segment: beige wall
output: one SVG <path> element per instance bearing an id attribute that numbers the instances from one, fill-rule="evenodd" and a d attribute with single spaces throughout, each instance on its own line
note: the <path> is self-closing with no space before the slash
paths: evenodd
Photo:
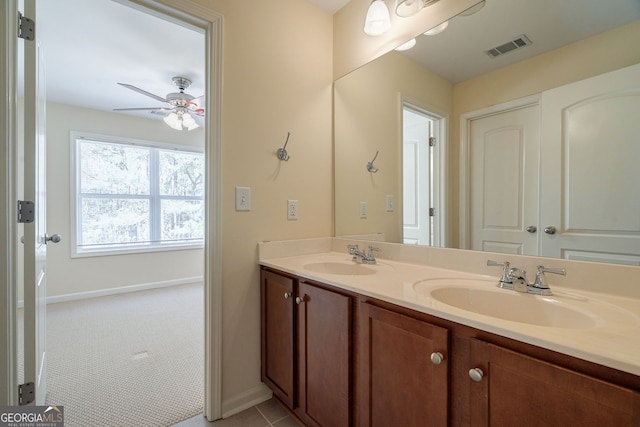
<path id="1" fill-rule="evenodd" d="M 202 147 L 204 143 L 204 132 L 201 128 L 190 132 L 177 132 L 170 129 L 160 120 L 136 118 L 119 114 L 49 103 L 47 109 L 47 228 L 50 234 L 59 233 L 64 239 L 58 244 L 50 246 L 47 252 L 47 296 L 52 297 L 70 294 L 103 291 L 108 289 L 151 284 L 174 283 L 203 276 L 203 249 L 77 258 L 71 258 L 70 189 L 70 176 L 73 170 L 70 161 L 70 131 L 80 131 L 111 136 L 126 137 L 143 140 Z"/>
<path id="2" fill-rule="evenodd" d="M 224 15 L 223 100 L 222 120 L 223 184 L 222 238 L 223 352 L 223 411 L 262 387 L 260 380 L 260 301 L 257 245 L 258 241 L 328 236 L 332 233 L 333 196 L 332 191 L 332 16 L 305 0 L 252 1 L 196 0 L 202 5 Z M 235 212 L 234 193 L 236 186 L 251 187 L 252 207 L 251 212 Z M 286 220 L 286 199 L 297 199 L 299 204 L 299 220 Z M 287 148 L 291 159 L 287 162 L 279 161 L 274 154 L 284 143 L 288 132 L 292 132 Z"/>
<path id="3" fill-rule="evenodd" d="M 448 179 L 451 185 L 450 210 L 450 224 L 458 224 L 459 195 L 460 115 L 464 113 L 534 94 L 563 85 L 627 66 L 640 63 L 640 50 L 634 41 L 640 40 L 640 20 L 621 27 L 595 36 L 478 77 L 456 84 L 453 88 L 453 102 L 454 108 L 449 168 L 450 172 Z M 453 227 L 450 242 L 454 243 L 459 241 L 458 228 Z"/>
<path id="4" fill-rule="evenodd" d="M 420 106 L 427 107 L 431 112 L 449 116 L 452 111 L 453 85 L 444 79 L 418 65 L 397 52 L 392 52 L 351 73 L 335 82 L 335 119 L 334 123 L 335 145 L 335 172 L 336 178 L 335 199 L 335 236 L 383 233 L 386 241 L 402 242 L 402 149 L 397 142 L 401 136 L 401 96 Z M 366 164 L 374 157 L 376 150 L 380 152 L 375 162 L 378 172 L 374 174 L 366 171 Z M 394 195 L 396 208 L 393 212 L 386 212 L 386 195 Z M 360 219 L 359 204 L 362 200 L 368 203 L 368 215 L 366 219 Z"/>

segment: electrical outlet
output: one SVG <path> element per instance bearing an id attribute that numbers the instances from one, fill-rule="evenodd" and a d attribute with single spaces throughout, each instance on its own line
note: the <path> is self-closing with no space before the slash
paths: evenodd
<path id="1" fill-rule="evenodd" d="M 298 201 L 296 200 L 287 200 L 287 219 L 291 220 L 295 220 L 298 219 Z"/>
<path id="2" fill-rule="evenodd" d="M 235 197 L 236 207 L 236 211 L 251 211 L 251 189 L 248 187 L 236 187 L 236 193 Z"/>
<path id="3" fill-rule="evenodd" d="M 394 196 L 392 195 L 387 195 L 386 198 L 386 211 L 389 212 L 393 212 L 394 210 Z"/>
<path id="4" fill-rule="evenodd" d="M 367 218 L 367 202 L 360 202 L 360 218 Z"/>

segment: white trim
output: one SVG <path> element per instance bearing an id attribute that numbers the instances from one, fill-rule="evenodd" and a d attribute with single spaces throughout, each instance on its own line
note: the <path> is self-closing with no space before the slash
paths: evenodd
<path id="1" fill-rule="evenodd" d="M 225 418 L 229 417 L 259 404 L 272 398 L 273 392 L 263 384 L 261 384 L 251 389 L 227 399 L 223 403 L 223 413 L 222 417 Z"/>
<path id="2" fill-rule="evenodd" d="M 17 295 L 17 260 L 16 256 L 17 234 L 17 226 L 15 221 L 16 187 L 17 109 L 17 0 L 7 0 L 0 3 L 0 86 L 0 101 L 2 106 L 0 116 L 0 163 L 2 171 L 0 190 L 0 347 L 5 348 L 0 353 L 0 406 L 17 405 L 17 339 L 16 315 Z"/>
<path id="3" fill-rule="evenodd" d="M 540 94 L 533 95 L 490 106 L 462 114 L 460 117 L 460 157 L 459 174 L 460 178 L 459 221 L 459 249 L 467 249 L 470 241 L 468 222 L 470 214 L 469 209 L 470 186 L 469 179 L 470 149 L 470 123 L 475 120 L 510 111 L 525 108 L 534 105 L 539 104 L 541 96 Z"/>
<path id="4" fill-rule="evenodd" d="M 46 304 L 51 304 L 81 300 L 92 298 L 135 292 L 189 284 L 199 283 L 203 283 L 203 276 L 191 277 L 133 285 L 95 290 L 91 291 L 73 293 L 47 297 Z M 18 303 L 18 308 L 22 308 L 25 304 L 21 299 Z"/>
<path id="5" fill-rule="evenodd" d="M 205 98 L 205 173 L 207 178 L 205 202 L 206 212 L 205 248 L 204 252 L 205 354 L 205 391 L 204 410 L 206 418 L 211 421 L 221 418 L 222 412 L 222 218 L 222 127 L 223 49 L 223 15 L 189 0 L 127 0 L 131 4 L 136 4 L 186 22 L 197 27 L 205 29 L 206 80 L 207 94 Z"/>

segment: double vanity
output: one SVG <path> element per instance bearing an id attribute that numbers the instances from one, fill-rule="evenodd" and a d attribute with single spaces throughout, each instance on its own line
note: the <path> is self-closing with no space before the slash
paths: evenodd
<path id="1" fill-rule="evenodd" d="M 586 283 L 599 278 L 588 270 L 598 268 L 588 263 L 503 255 L 474 252 L 332 238 L 260 243 L 259 252 L 261 270 L 262 380 L 306 426 L 356 426 L 579 425 L 640 425 L 640 292 L 634 268 L 618 270 L 611 283 Z M 527 270 L 534 277 L 537 263 L 550 262 L 543 270 L 565 274 L 539 278 L 549 289 L 541 295 L 529 292 L 516 282 Z M 370 245 L 380 251 L 368 251 Z"/>

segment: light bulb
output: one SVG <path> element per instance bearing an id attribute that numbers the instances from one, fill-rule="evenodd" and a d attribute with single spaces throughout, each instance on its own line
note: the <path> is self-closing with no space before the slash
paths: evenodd
<path id="1" fill-rule="evenodd" d="M 420 11 L 423 7 L 425 3 L 421 0 L 397 0 L 397 3 L 395 11 L 396 15 L 403 17 L 409 17 L 414 15 Z"/>

